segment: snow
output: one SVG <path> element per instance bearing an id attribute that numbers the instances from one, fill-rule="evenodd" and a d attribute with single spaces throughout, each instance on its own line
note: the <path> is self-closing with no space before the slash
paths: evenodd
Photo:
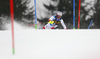
<path id="1" fill-rule="evenodd" d="M 100 59 L 100 30 L 41 30 L 29 29 L 31 30 L 27 29 L 29 30 L 15 30 L 15 55 L 12 54 L 12 45 L 11 34 L 11 30 L 3 31 L 0 32 L 0 59 Z"/>

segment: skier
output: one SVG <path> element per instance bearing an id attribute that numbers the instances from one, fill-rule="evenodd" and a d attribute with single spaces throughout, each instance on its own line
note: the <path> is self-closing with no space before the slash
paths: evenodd
<path id="1" fill-rule="evenodd" d="M 61 19 L 62 13 L 63 12 L 58 11 L 56 14 L 56 16 L 52 16 L 49 20 L 49 21 L 44 27 L 43 25 L 43 29 L 53 29 L 57 28 L 59 23 L 61 23 L 64 29 L 67 29 L 62 18 Z"/>

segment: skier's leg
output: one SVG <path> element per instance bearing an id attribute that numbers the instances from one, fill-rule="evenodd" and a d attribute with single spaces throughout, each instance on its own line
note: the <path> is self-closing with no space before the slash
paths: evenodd
<path id="1" fill-rule="evenodd" d="M 54 27 L 51 27 L 51 29 L 54 29 Z"/>
<path id="2" fill-rule="evenodd" d="M 51 24 L 49 22 L 46 26 L 47 29 L 50 29 L 54 26 L 49 25 Z"/>
<path id="3" fill-rule="evenodd" d="M 43 26 L 43 29 L 45 29 L 45 26 Z"/>
<path id="4" fill-rule="evenodd" d="M 44 29 L 54 29 L 54 26 L 50 25 L 50 23 L 46 24 L 43 28 Z"/>
<path id="5" fill-rule="evenodd" d="M 50 27 L 51 27 L 49 23 L 47 24 L 44 26 L 43 25 L 43 29 L 50 29 Z"/>

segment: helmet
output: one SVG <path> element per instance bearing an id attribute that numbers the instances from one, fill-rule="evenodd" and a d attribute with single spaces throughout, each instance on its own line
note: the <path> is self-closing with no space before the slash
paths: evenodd
<path id="1" fill-rule="evenodd" d="M 58 11 L 56 14 L 56 15 L 61 16 L 62 16 L 62 12 Z"/>

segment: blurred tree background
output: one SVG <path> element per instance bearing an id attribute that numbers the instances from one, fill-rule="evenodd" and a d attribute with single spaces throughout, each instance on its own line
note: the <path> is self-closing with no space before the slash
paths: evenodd
<path id="1" fill-rule="evenodd" d="M 93 11 L 95 11 L 93 19 L 94 19 L 94 23 L 96 28 L 100 29 L 100 0 L 95 0 L 95 5 L 94 6 L 95 10 Z"/>
<path id="2" fill-rule="evenodd" d="M 60 2 L 58 6 L 58 10 L 63 12 L 63 14 L 62 18 L 66 24 L 67 28 L 72 29 L 73 27 L 73 0 L 60 0 Z M 60 27 L 61 27 L 61 26 L 60 25 Z"/>
<path id="3" fill-rule="evenodd" d="M 41 19 L 37 17 L 37 18 L 40 23 L 44 23 L 42 25 L 46 24 L 48 22 L 49 17 L 50 17 L 51 17 L 50 15 L 54 15 L 55 15 L 57 11 L 61 11 L 63 14 L 62 18 L 64 21 L 68 29 L 73 29 L 73 0 L 47 0 L 49 1 L 53 1 L 48 4 L 49 3 L 43 3 L 43 6 L 47 9 L 46 12 L 50 11 L 49 12 L 49 13 L 46 14 L 50 14 L 43 18 L 42 16 Z M 99 29 L 100 27 L 100 19 L 99 21 L 100 17 L 99 18 L 100 14 L 100 11 L 99 13 L 100 9 L 100 0 L 94 0 L 94 3 L 93 0 L 92 0 L 89 2 L 84 2 L 87 0 L 81 0 L 81 6 L 80 21 L 81 21 L 80 24 L 80 29 L 87 29 L 92 19 L 93 21 L 93 22 L 90 28 L 93 29 Z M 34 16 L 34 6 L 30 7 L 27 5 L 32 1 L 30 0 L 14 0 L 14 13 L 15 21 L 21 21 L 25 23 L 29 23 L 28 22 L 32 24 L 33 24 Z M 1 22 L 4 22 L 5 20 L 9 20 L 10 21 L 11 20 L 7 17 L 10 17 L 10 3 L 9 5 L 10 0 L 4 0 L 0 1 L 0 18 L 1 16 L 0 21 L 1 21 L 0 23 L 0 29 L 4 26 L 1 26 L 2 25 L 3 25 L 5 24 Z M 78 12 L 79 4 L 79 0 L 75 0 L 75 26 L 77 30 L 78 27 Z M 60 29 L 64 29 L 63 28 L 61 25 L 61 23 L 58 28 Z M 6 17 L 8 19 L 3 19 Z M 42 11 L 41 9 L 38 10 Z M 7 21 L 4 23 L 8 22 L 8 21 Z M 48 18 L 47 16 L 49 16 Z M 53 2 L 55 3 L 52 3 Z M 40 6 L 41 8 L 41 5 Z"/>
<path id="4" fill-rule="evenodd" d="M 44 3 L 44 7 L 48 10 L 51 11 L 52 15 L 52 16 L 56 14 L 57 11 L 61 11 L 63 14 L 62 18 L 67 26 L 67 28 L 71 29 L 72 27 L 73 29 L 73 24 L 72 26 L 73 22 L 73 0 L 54 0 L 50 0 L 56 2 L 57 1 L 58 5 L 58 6 L 55 7 L 54 5 L 49 5 L 49 6 Z M 58 28 L 61 29 L 62 29 L 61 23 Z M 49 20 L 47 19 L 45 22 L 47 22 Z M 58 3 L 58 1 L 59 1 L 59 2 Z M 50 15 L 50 17 L 51 17 L 51 16 Z"/>
<path id="5" fill-rule="evenodd" d="M 30 0 L 14 0 L 14 19 L 15 17 L 14 21 L 18 21 L 22 22 L 20 21 L 27 23 L 29 20 L 32 24 L 33 23 L 34 15 L 34 9 L 33 11 L 34 6 L 30 7 L 28 5 L 30 2 Z M 10 0 L 1 0 L 0 3 L 0 17 L 3 17 L 1 18 L 0 19 L 0 23 L 1 21 L 0 26 L 1 24 L 0 28 L 1 30 L 4 26 L 2 25 L 6 25 L 6 22 L 7 24 L 9 20 L 9 23 L 12 23 L 10 21 Z M 1 23 L 4 22 L 5 22 L 5 24 Z M 5 20 L 5 18 L 6 18 L 6 19 Z M 9 19 L 8 19 L 8 18 L 9 18 Z"/>
<path id="6" fill-rule="evenodd" d="M 0 18 L 3 14 L 5 16 L 6 14 L 7 16 L 10 15 L 10 9 L 9 0 L 3 0 L 1 1 L 0 2 Z"/>
<path id="7" fill-rule="evenodd" d="M 10 5 L 9 5 L 9 0 L 2 0 L 0 1 L 0 30 L 4 30 L 5 28 L 4 25 L 5 25 L 5 22 L 4 21 L 6 21 L 6 19 L 4 19 L 5 18 L 5 16 L 10 16 Z M 7 19 L 8 20 L 8 19 Z M 8 22 L 8 21 L 7 21 Z"/>
<path id="8" fill-rule="evenodd" d="M 27 19 L 33 18 L 34 14 L 33 14 L 34 13 L 34 10 L 32 10 L 33 9 L 33 7 L 29 8 L 29 6 L 28 5 L 30 2 L 29 0 L 14 0 L 14 16 L 15 18 L 18 18 L 20 21 L 21 19 L 19 19 L 19 18 L 22 18 L 23 17 L 27 18 Z M 4 15 L 4 16 L 10 16 L 10 0 L 3 0 L 0 2 L 0 17 L 1 15 Z M 31 11 L 32 10 L 32 11 Z"/>
<path id="9" fill-rule="evenodd" d="M 95 5 L 92 6 L 90 5 L 92 5 L 91 2 L 91 1 L 87 3 L 86 4 L 85 0 L 81 0 L 81 5 L 80 18 L 80 29 L 87 29 L 92 19 L 93 20 L 95 19 L 93 18 L 97 18 L 93 16 L 95 15 L 93 15 L 91 15 L 90 16 L 91 10 L 93 14 L 94 14 L 95 11 L 94 6 Z M 73 27 L 73 0 L 60 0 L 60 2 L 58 6 L 59 9 L 57 9 L 63 12 L 65 12 L 65 13 L 62 18 L 63 18 L 65 22 L 67 27 L 70 29 L 74 28 Z M 78 18 L 79 4 L 79 0 L 75 0 L 75 27 L 77 30 L 78 26 Z M 93 28 L 98 28 L 94 25 L 93 24 L 90 28 L 95 29 Z M 88 9 L 85 8 L 88 7 L 92 7 Z M 97 5 L 96 8 L 98 7 Z M 100 23 L 95 23 L 98 24 Z M 95 4 L 97 4 L 96 2 Z M 98 14 L 100 13 L 96 12 L 98 13 Z M 100 0 L 98 0 L 98 1 L 99 1 Z M 94 2 L 95 2 L 95 1 L 94 0 Z M 82 5 L 83 4 L 85 5 Z M 98 16 L 99 16 L 100 15 L 98 15 Z M 88 17 L 89 17 L 89 18 L 88 19 Z M 99 20 L 99 19 L 98 18 L 98 20 Z M 95 22 L 96 21 L 94 21 L 94 22 Z M 96 15 L 97 16 L 97 14 Z"/>
<path id="10" fill-rule="evenodd" d="M 86 3 L 84 1 L 86 0 L 81 0 L 81 5 L 80 18 L 80 29 L 87 29 L 91 20 L 89 21 L 85 19 L 88 14 L 88 11 L 85 10 L 85 8 L 87 5 L 87 4 L 84 6 L 82 6 L 82 3 Z M 78 26 L 78 18 L 79 14 L 78 16 L 79 12 L 79 0 L 75 0 L 75 25 L 76 25 L 75 27 L 77 30 Z"/>
<path id="11" fill-rule="evenodd" d="M 100 6 L 100 1 L 98 0 L 93 0 L 95 1 L 91 0 L 90 2 L 84 2 L 87 0 L 81 0 L 81 4 L 80 19 L 80 29 L 87 29 L 92 19 L 93 21 L 93 22 L 90 28 L 93 29 L 95 29 L 100 28 L 100 23 L 99 25 L 100 21 L 99 19 L 100 19 L 99 17 L 100 13 L 99 14 Z M 52 10 L 51 14 L 52 13 L 53 16 L 55 14 L 53 13 L 55 10 L 58 11 L 56 10 L 61 11 L 63 12 L 63 16 L 62 17 L 68 29 L 72 29 L 73 27 L 73 0 L 58 0 L 60 1 L 57 7 L 55 7 L 51 6 L 51 5 L 47 7 L 48 6 L 44 5 L 48 10 Z M 79 0 L 75 0 L 75 27 L 77 30 L 78 26 L 78 14 L 79 4 Z M 58 27 L 62 29 L 62 26 L 61 25 Z M 51 0 L 54 1 L 58 1 L 56 0 Z M 93 3 L 95 4 L 92 4 Z"/>
<path id="12" fill-rule="evenodd" d="M 30 3 L 30 0 L 14 0 L 14 14 L 15 18 L 19 18 L 16 20 L 20 20 L 21 22 L 22 18 L 25 18 L 29 20 L 34 19 L 34 13 L 33 15 L 34 11 L 35 10 L 32 10 L 34 7 L 29 8 L 28 4 Z"/>

